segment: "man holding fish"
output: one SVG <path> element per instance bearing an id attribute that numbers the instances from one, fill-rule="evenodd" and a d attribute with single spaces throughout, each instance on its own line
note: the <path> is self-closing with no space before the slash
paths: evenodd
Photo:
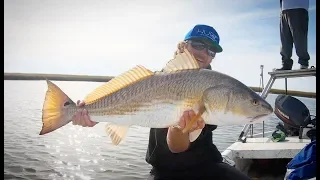
<path id="1" fill-rule="evenodd" d="M 206 125 L 201 116 L 186 133 L 181 132 L 196 114 L 193 110 L 184 111 L 179 121 L 178 126 L 172 126 L 166 129 L 158 128 L 151 128 L 150 130 L 148 150 L 146 157 L 146 161 L 153 166 L 149 179 L 169 179 L 180 178 L 184 179 L 191 178 L 203 178 L 207 177 L 225 179 L 250 179 L 235 168 L 228 165 L 222 162 L 222 157 L 216 146 L 212 142 L 212 131 L 218 126 L 214 125 Z M 209 26 L 203 25 L 196 25 L 185 37 L 184 41 L 178 44 L 178 48 L 174 55 L 181 53 L 186 49 L 194 56 L 200 68 L 207 69 L 211 69 L 210 63 L 211 63 L 217 53 L 222 52 L 222 49 L 219 44 L 219 36 L 215 29 Z M 91 121 L 86 110 L 77 113 L 73 118 L 73 124 L 88 127 L 94 126 L 97 122 Z M 190 142 L 188 133 L 202 129 L 201 134 L 196 141 Z M 79 106 L 84 106 L 83 100 L 81 103 L 78 101 Z"/>
<path id="2" fill-rule="evenodd" d="M 240 179 L 251 179 L 235 168 L 222 162 L 222 157 L 216 146 L 212 142 L 212 131 L 219 125 L 229 125 L 255 123 L 273 112 L 271 105 L 241 82 L 227 75 L 211 70 L 210 64 L 217 53 L 223 52 L 219 44 L 220 39 L 218 34 L 213 27 L 205 25 L 196 25 L 186 35 L 183 42 L 180 42 L 174 56 L 160 72 L 152 72 L 142 66 L 138 66 L 114 78 L 96 89 L 81 102 L 74 103 L 60 88 L 51 82 L 47 81 L 48 87 L 43 108 L 42 120 L 43 124 L 40 135 L 49 133 L 73 121 L 73 125 L 80 125 L 86 127 L 92 127 L 98 122 L 107 122 L 106 131 L 111 139 L 113 144 L 118 145 L 125 136 L 130 126 L 135 125 L 146 127 L 150 127 L 149 142 L 145 161 L 153 166 L 149 179 Z"/>

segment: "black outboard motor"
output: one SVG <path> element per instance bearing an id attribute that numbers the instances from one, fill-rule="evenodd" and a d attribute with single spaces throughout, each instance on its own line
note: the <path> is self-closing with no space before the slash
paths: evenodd
<path id="1" fill-rule="evenodd" d="M 275 105 L 274 112 L 279 119 L 283 121 L 284 125 L 284 129 L 286 130 L 287 135 L 292 136 L 297 136 L 301 137 L 303 133 L 303 129 L 307 127 L 310 124 L 314 124 L 313 120 L 311 120 L 311 116 L 308 108 L 299 100 L 291 96 L 287 95 L 278 95 L 278 96 L 275 101 Z M 310 130 L 309 128 L 308 131 Z"/>

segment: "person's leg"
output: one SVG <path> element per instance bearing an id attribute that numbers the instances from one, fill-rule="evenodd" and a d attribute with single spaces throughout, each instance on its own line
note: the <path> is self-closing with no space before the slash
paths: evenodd
<path id="1" fill-rule="evenodd" d="M 250 180 L 250 179 L 247 175 L 243 173 L 239 170 L 234 167 L 229 165 L 230 164 L 222 163 L 215 163 L 215 164 L 211 166 L 211 168 L 215 168 L 214 170 L 212 169 L 211 172 L 215 174 L 213 174 L 211 175 L 215 177 L 215 179 L 232 180 Z"/>
<path id="2" fill-rule="evenodd" d="M 298 63 L 302 65 L 303 66 L 309 66 L 309 61 L 310 57 L 308 51 L 307 45 L 308 29 L 308 22 L 309 20 L 308 11 L 304 9 L 293 9 L 287 12 L 288 22 L 293 36 L 293 40 L 295 47 L 297 56 L 299 57 Z"/>
<path id="3" fill-rule="evenodd" d="M 288 22 L 287 15 L 286 13 L 281 13 L 280 22 L 280 30 L 281 46 L 280 53 L 282 57 L 282 68 L 278 70 L 290 70 L 292 69 L 293 61 L 291 58 L 292 56 L 293 40 L 292 36 Z"/>

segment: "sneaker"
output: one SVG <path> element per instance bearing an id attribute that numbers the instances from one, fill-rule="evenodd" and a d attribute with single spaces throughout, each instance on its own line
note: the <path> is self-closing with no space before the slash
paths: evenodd
<path id="1" fill-rule="evenodd" d="M 308 69 L 308 66 L 306 65 L 300 65 L 300 69 Z"/>
<path id="2" fill-rule="evenodd" d="M 280 67 L 282 68 L 276 69 L 274 70 L 278 71 L 287 70 L 292 70 L 292 67 L 284 66 Z"/>

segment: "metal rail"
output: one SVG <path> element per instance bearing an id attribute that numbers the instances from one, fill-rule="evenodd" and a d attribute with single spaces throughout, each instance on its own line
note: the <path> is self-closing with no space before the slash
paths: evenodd
<path id="1" fill-rule="evenodd" d="M 112 76 L 103 76 L 83 75 L 77 75 L 57 74 L 49 74 L 29 73 L 4 73 L 4 80 L 46 80 L 46 79 L 54 81 L 77 81 L 98 82 L 106 82 L 112 79 L 114 77 Z M 306 92 L 289 90 L 287 92 L 288 95 L 304 97 L 313 98 L 317 97 L 315 92 Z M 277 94 L 284 94 L 285 92 L 284 90 L 280 89 L 272 89 L 271 88 L 270 93 Z M 253 87 L 249 86 L 253 91 L 258 92 L 262 92 L 262 91 L 261 87 Z"/>
<path id="2" fill-rule="evenodd" d="M 82 81 L 101 82 L 106 82 L 112 79 L 114 77 L 110 76 L 103 76 L 83 75 L 78 75 L 58 74 L 50 74 L 32 73 L 4 73 L 4 80 L 47 80 L 45 79 L 56 81 Z"/>

